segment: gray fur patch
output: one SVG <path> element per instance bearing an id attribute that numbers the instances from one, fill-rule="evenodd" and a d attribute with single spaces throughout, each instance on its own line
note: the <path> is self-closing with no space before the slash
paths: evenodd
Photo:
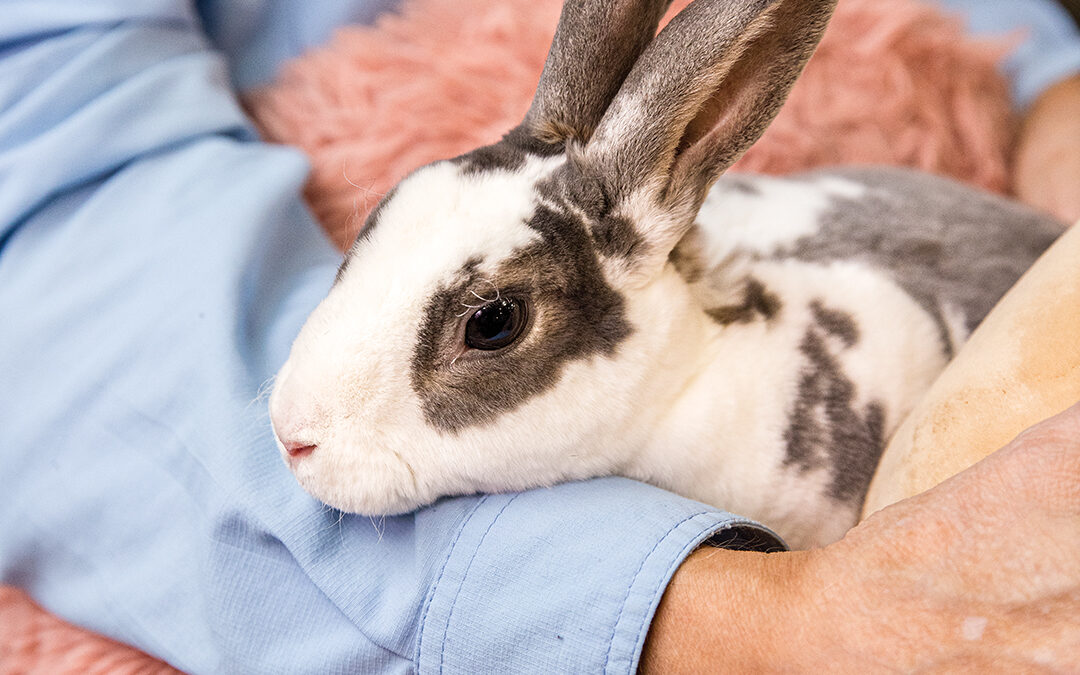
<path id="1" fill-rule="evenodd" d="M 565 147 L 563 143 L 546 143 L 529 135 L 521 125 L 511 130 L 499 141 L 493 144 L 481 147 L 459 156 L 450 161 L 460 166 L 463 173 L 467 175 L 496 171 L 516 171 L 522 168 L 529 156 L 548 157 L 564 153 Z"/>
<path id="2" fill-rule="evenodd" d="M 861 412 L 855 409 L 855 385 L 844 372 L 836 355 L 830 347 L 830 338 L 839 339 L 842 350 L 852 347 L 859 338 L 857 327 L 852 317 L 843 312 L 827 308 L 818 300 L 810 305 L 815 320 L 808 328 L 799 347 L 807 362 L 801 373 L 796 401 L 790 415 L 790 425 L 785 433 L 786 449 L 785 466 L 796 465 L 804 472 L 827 464 L 831 477 L 829 495 L 838 502 L 862 501 L 884 447 L 885 409 L 879 402 L 871 402 Z"/>
<path id="3" fill-rule="evenodd" d="M 820 301 L 813 301 L 810 306 L 814 318 L 818 325 L 828 334 L 839 338 L 847 349 L 857 345 L 860 336 L 858 328 L 852 316 L 846 312 L 828 308 Z"/>
<path id="4" fill-rule="evenodd" d="M 938 323 L 946 355 L 959 345 L 952 345 L 944 318 L 945 307 L 962 311 L 968 331 L 973 330 L 1004 294 L 1062 232 L 1062 226 L 1053 219 L 1014 202 L 953 181 L 903 169 L 875 168 L 810 173 L 805 176 L 817 178 L 826 172 L 870 187 L 869 193 L 859 199 L 837 198 L 822 218 L 817 234 L 798 241 L 787 254 L 806 261 L 862 260 L 877 268 L 886 270 Z"/>
<path id="5" fill-rule="evenodd" d="M 603 257 L 629 260 L 644 256 L 648 250 L 647 243 L 629 219 L 611 214 L 612 203 L 604 191 L 601 181 L 585 172 L 572 159 L 536 186 L 542 197 L 552 203 L 561 205 L 570 212 L 580 213 L 586 220 L 586 228 L 590 236 L 593 248 Z"/>
<path id="6" fill-rule="evenodd" d="M 743 301 L 737 305 L 728 305 L 704 310 L 713 321 L 725 326 L 735 323 L 745 324 L 758 319 L 770 320 L 776 316 L 782 308 L 782 304 L 778 296 L 768 290 L 758 279 L 748 278 L 745 283 Z"/>
<path id="7" fill-rule="evenodd" d="M 522 149 L 507 143 L 501 142 L 475 149 L 450 161 L 460 164 L 462 172 L 466 175 L 496 171 L 517 171 L 525 165 L 527 155 Z"/>
<path id="8" fill-rule="evenodd" d="M 582 222 L 541 205 L 527 224 L 541 234 L 541 241 L 522 248 L 492 271 L 481 270 L 481 261 L 471 260 L 459 272 L 455 280 L 432 296 L 426 308 L 412 362 L 410 377 L 413 388 L 421 400 L 425 419 L 433 428 L 452 433 L 470 427 L 487 424 L 555 386 L 568 362 L 600 356 L 611 356 L 633 330 L 625 317 L 624 298 L 607 284 Z M 464 304 L 477 304 L 470 289 L 482 295 L 491 292 L 493 283 L 501 296 L 521 298 L 529 304 L 530 321 L 525 333 L 513 344 L 497 352 L 464 351 L 463 327 L 469 315 L 461 316 Z"/>
<path id="9" fill-rule="evenodd" d="M 670 252 L 668 260 L 687 284 L 692 285 L 702 280 L 709 271 L 701 253 L 702 248 L 701 227 L 696 223 Z"/>
<path id="10" fill-rule="evenodd" d="M 724 189 L 729 190 L 750 196 L 759 196 L 761 191 L 751 178 L 737 174 L 729 174 L 724 175 L 721 179 L 724 184 Z"/>

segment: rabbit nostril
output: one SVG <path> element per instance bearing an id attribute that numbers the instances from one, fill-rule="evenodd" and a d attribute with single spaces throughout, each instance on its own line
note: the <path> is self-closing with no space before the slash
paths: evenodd
<path id="1" fill-rule="evenodd" d="M 296 458 L 304 457 L 312 453 L 316 449 L 316 445 L 309 445 L 298 442 L 286 442 L 284 445 L 286 451 L 291 457 Z"/>

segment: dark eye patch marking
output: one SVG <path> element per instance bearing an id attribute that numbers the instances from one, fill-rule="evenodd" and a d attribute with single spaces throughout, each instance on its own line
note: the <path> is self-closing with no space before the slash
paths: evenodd
<path id="1" fill-rule="evenodd" d="M 790 415 L 790 424 L 785 433 L 786 449 L 785 466 L 796 465 L 804 472 L 827 464 L 831 477 L 828 494 L 834 499 L 845 502 L 861 502 L 884 448 L 885 410 L 880 402 L 872 401 L 861 411 L 855 408 L 855 385 L 844 372 L 829 339 L 840 342 L 841 349 L 849 349 L 859 342 L 859 331 L 854 319 L 844 312 L 828 308 L 820 301 L 814 301 L 810 306 L 814 321 L 807 329 L 799 348 L 807 362 L 801 372 L 797 397 Z"/>
<path id="2" fill-rule="evenodd" d="M 782 304 L 778 296 L 767 290 L 763 283 L 754 278 L 748 278 L 745 283 L 742 302 L 737 305 L 729 305 L 706 309 L 706 313 L 711 319 L 724 326 L 736 323 L 744 324 L 760 319 L 769 320 L 774 318 L 782 308 Z"/>
<path id="3" fill-rule="evenodd" d="M 626 318 L 624 298 L 607 284 L 583 224 L 574 217 L 540 205 L 527 224 L 541 235 L 538 242 L 525 246 L 487 275 L 482 271 L 480 260 L 470 260 L 447 286 L 435 293 L 425 309 L 410 371 L 411 386 L 420 399 L 425 420 L 434 428 L 451 433 L 488 423 L 556 386 L 565 367 L 573 361 L 600 356 L 612 356 L 633 330 Z M 496 355 L 485 356 L 473 353 L 461 354 L 460 314 L 472 288 L 489 288 L 488 281 L 496 285 L 502 294 L 524 296 L 532 304 L 530 326 L 517 342 Z"/>

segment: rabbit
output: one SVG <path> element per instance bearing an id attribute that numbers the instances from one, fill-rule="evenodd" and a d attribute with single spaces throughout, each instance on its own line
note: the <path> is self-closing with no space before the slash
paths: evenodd
<path id="1" fill-rule="evenodd" d="M 492 145 L 417 169 L 383 197 L 345 258 L 332 287 L 300 331 L 276 379 L 269 403 L 272 426 L 282 456 L 305 491 L 334 508 L 364 515 L 400 515 L 449 495 L 521 490 L 604 475 L 635 478 L 764 523 L 796 548 L 820 546 L 840 538 L 854 523 L 886 440 L 983 316 L 1063 229 L 1059 223 L 1019 205 L 944 179 L 897 169 L 868 168 L 821 171 L 786 177 L 720 176 L 765 131 L 822 36 L 836 0 L 696 0 L 656 34 L 670 0 L 579 0 L 565 3 L 535 97 L 522 123 Z"/>

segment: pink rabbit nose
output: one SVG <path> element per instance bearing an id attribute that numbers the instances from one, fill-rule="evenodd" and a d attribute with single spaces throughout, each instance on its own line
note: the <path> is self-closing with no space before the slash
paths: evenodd
<path id="1" fill-rule="evenodd" d="M 317 446 L 313 444 L 305 444 L 301 442 L 291 441 L 285 441 L 283 445 L 287 453 L 294 458 L 301 458 L 309 455 L 315 450 Z"/>
<path id="2" fill-rule="evenodd" d="M 318 446 L 320 424 L 317 403 L 310 387 L 305 386 L 304 381 L 296 375 L 291 366 L 291 362 L 287 362 L 279 375 L 275 390 L 270 399 L 269 408 L 271 425 L 275 436 L 291 463 L 312 454 Z"/>

